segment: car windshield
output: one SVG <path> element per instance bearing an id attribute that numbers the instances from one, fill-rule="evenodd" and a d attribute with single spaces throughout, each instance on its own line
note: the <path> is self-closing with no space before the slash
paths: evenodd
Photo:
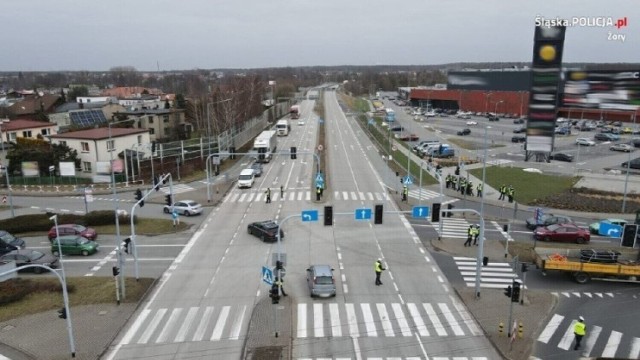
<path id="1" fill-rule="evenodd" d="M 252 176 L 253 175 L 240 175 L 239 178 L 239 180 L 251 180 Z"/>
<path id="2" fill-rule="evenodd" d="M 11 242 L 11 241 L 15 240 L 15 237 L 9 233 L 5 233 L 4 235 L 0 236 L 0 240 L 1 239 L 7 242 Z"/>
<path id="3" fill-rule="evenodd" d="M 81 238 L 78 240 L 78 244 L 80 245 L 84 245 L 89 243 L 89 240 L 85 238 Z"/>
<path id="4" fill-rule="evenodd" d="M 262 224 L 263 228 L 268 229 L 275 229 L 279 226 L 274 222 L 265 222 Z"/>
<path id="5" fill-rule="evenodd" d="M 555 231 L 561 227 L 560 225 L 555 224 L 553 225 L 546 226 L 548 227 L 546 228 L 550 231 Z"/>
<path id="6" fill-rule="evenodd" d="M 43 253 L 34 250 L 34 251 L 31 252 L 29 256 L 30 260 L 36 260 L 41 258 L 45 255 Z"/>
<path id="7" fill-rule="evenodd" d="M 74 225 L 74 227 L 77 231 L 81 232 L 86 230 L 86 228 L 84 226 L 80 225 Z"/>
<path id="8" fill-rule="evenodd" d="M 332 284 L 333 282 L 332 278 L 328 276 L 319 276 L 315 279 L 317 284 L 325 285 Z"/>

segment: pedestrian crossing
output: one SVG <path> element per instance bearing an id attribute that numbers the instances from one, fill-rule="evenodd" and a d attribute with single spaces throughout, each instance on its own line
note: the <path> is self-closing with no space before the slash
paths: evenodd
<path id="1" fill-rule="evenodd" d="M 408 197 L 413 198 L 415 198 L 419 200 L 425 200 L 438 199 L 442 196 L 441 195 L 440 193 L 429 190 L 423 189 L 422 190 L 418 189 L 412 189 L 414 190 L 409 190 L 408 195 Z"/>
<path id="2" fill-rule="evenodd" d="M 603 293 L 601 292 L 551 292 L 552 295 L 560 297 L 569 298 L 575 297 L 579 298 L 596 299 L 607 299 L 614 298 L 614 293 L 608 292 Z"/>
<path id="3" fill-rule="evenodd" d="M 487 266 L 481 266 L 481 276 L 480 287 L 489 288 L 503 289 L 512 284 L 513 280 L 518 278 L 517 274 L 514 272 L 510 263 L 498 262 L 489 262 Z M 455 262 L 467 287 L 475 287 L 476 276 L 477 272 L 477 262 L 475 258 L 465 257 L 453 257 Z"/>
<path id="4" fill-rule="evenodd" d="M 422 360 L 426 358 L 419 356 L 411 356 L 407 357 L 373 357 L 359 358 L 365 360 Z M 452 357 L 433 357 L 431 356 L 427 359 L 434 360 L 488 360 L 488 357 L 458 357 L 460 356 Z M 293 358 L 299 360 L 355 360 L 354 358 L 346 357 L 338 357 L 334 358 L 330 357 L 320 357 L 316 358 Z"/>
<path id="5" fill-rule="evenodd" d="M 297 304 L 297 320 L 295 337 L 299 339 L 306 338 L 343 337 L 409 337 L 417 335 L 424 337 L 464 336 L 479 336 L 483 334 L 465 308 L 457 302 L 450 303 L 408 303 L 404 304 L 398 303 L 301 303 Z"/>
<path id="6" fill-rule="evenodd" d="M 497 166 L 507 164 L 515 162 L 513 160 L 501 159 L 497 159 L 495 160 L 487 161 L 486 164 L 489 165 L 493 165 Z"/>
<path id="7" fill-rule="evenodd" d="M 110 197 L 99 197 L 93 196 L 93 201 L 106 201 L 113 202 L 114 199 Z M 135 201 L 137 200 L 129 199 L 119 198 L 115 200 L 118 202 L 129 203 L 137 202 Z M 84 200 L 85 196 L 65 196 L 65 198 L 74 199 Z M 123 197 L 125 196 L 123 195 L 119 195 Z"/>
<path id="8" fill-rule="evenodd" d="M 297 316 L 295 331 L 295 338 L 355 337 L 409 337 L 417 335 L 424 337 L 467 336 L 481 336 L 482 332 L 463 305 L 454 300 L 450 303 L 303 303 L 297 304 Z M 142 311 L 123 340 L 123 344 L 132 344 L 175 343 L 197 341 L 244 340 L 240 337 L 250 310 L 246 305 L 228 305 L 224 306 L 201 306 L 178 308 L 147 308 Z"/>
<path id="9" fill-rule="evenodd" d="M 160 188 L 160 191 L 165 194 L 169 194 L 171 189 L 172 191 L 173 189 L 173 194 L 177 194 L 187 192 L 194 190 L 196 189 L 186 184 L 174 184 L 171 188 L 167 185 L 164 186 Z"/>
<path id="10" fill-rule="evenodd" d="M 334 200 L 343 201 L 385 201 L 390 199 L 389 195 L 385 193 L 371 192 L 340 191 L 333 192 Z M 249 191 L 235 190 L 226 197 L 222 202 L 235 203 L 266 202 L 266 197 L 265 190 L 259 189 L 255 191 Z M 304 190 L 286 190 L 282 193 L 274 189 L 271 193 L 271 202 L 284 201 L 310 201 L 316 197 L 315 192 Z M 328 195 L 325 192 L 324 196 Z"/>
<path id="11" fill-rule="evenodd" d="M 466 219 L 462 218 L 455 218 L 441 217 L 440 220 L 442 223 L 442 231 L 440 234 L 440 225 L 437 223 L 432 224 L 439 233 L 441 237 L 452 238 L 467 239 L 468 230 L 470 223 Z"/>
<path id="12" fill-rule="evenodd" d="M 580 354 L 584 357 L 598 356 L 604 358 L 621 358 L 636 359 L 640 358 L 640 338 L 631 335 L 627 336 L 620 332 L 614 330 L 606 331 L 601 327 L 596 325 L 589 325 L 587 333 L 583 339 L 580 350 Z M 537 341 L 546 344 L 557 344 L 557 347 L 563 350 L 573 351 L 574 339 L 574 326 L 577 320 L 565 318 L 565 316 L 558 314 L 554 314 L 538 337 Z"/>

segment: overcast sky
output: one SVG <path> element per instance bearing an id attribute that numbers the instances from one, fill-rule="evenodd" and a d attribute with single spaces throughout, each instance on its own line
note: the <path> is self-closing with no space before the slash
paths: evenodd
<path id="1" fill-rule="evenodd" d="M 627 18 L 627 28 L 573 27 L 566 31 L 564 62 L 640 62 L 640 2 L 634 0 L 286 0 L 0 0 L 0 23 L 3 29 L 0 56 L 0 71 L 73 70 L 107 70 L 115 66 L 132 66 L 139 70 L 167 70 L 227 68 L 251 68 L 326 65 L 415 65 L 469 62 L 531 61 L 535 16 L 568 18 L 577 16 Z M 625 42 L 608 39 L 610 34 L 626 36 Z"/>

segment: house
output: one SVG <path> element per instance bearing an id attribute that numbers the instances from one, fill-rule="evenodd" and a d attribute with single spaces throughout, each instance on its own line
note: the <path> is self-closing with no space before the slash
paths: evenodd
<path id="1" fill-rule="evenodd" d="M 80 129 L 104 125 L 107 123 L 107 119 L 111 119 L 115 113 L 120 112 L 125 110 L 125 108 L 117 104 L 117 101 L 113 103 L 109 102 L 88 102 L 84 103 L 74 102 L 66 103 L 56 108 L 55 112 L 48 115 L 50 121 L 58 125 L 61 132 L 71 129 Z"/>
<path id="2" fill-rule="evenodd" d="M 185 139 L 189 137 L 192 131 L 192 125 L 186 122 L 185 117 L 185 111 L 181 109 L 150 109 L 128 110 L 114 115 L 119 118 L 135 120 L 135 127 L 149 130 L 149 135 L 152 141 L 163 139 Z"/>
<path id="3" fill-rule="evenodd" d="M 50 94 L 45 94 L 41 96 L 37 95 L 28 96 L 21 100 L 11 105 L 8 109 L 11 118 L 32 117 L 40 114 L 45 115 L 54 111 L 56 107 L 62 104 L 63 100 L 60 95 Z"/>
<path id="4" fill-rule="evenodd" d="M 145 129 L 125 128 L 111 128 L 103 127 L 98 128 L 76 131 L 53 135 L 50 138 L 52 143 L 57 144 L 65 144 L 72 149 L 77 150 L 81 163 L 81 171 L 87 175 L 93 176 L 100 173 L 99 166 L 105 163 L 109 163 L 113 154 L 113 160 L 118 159 L 119 154 L 131 149 L 138 144 L 146 144 L 150 143 L 149 131 Z"/>
<path id="5" fill-rule="evenodd" d="M 30 138 L 35 139 L 39 136 L 44 137 L 51 135 L 57 134 L 57 125 L 54 123 L 24 119 L 17 119 L 6 122 L 2 122 L 0 125 L 0 131 L 3 142 L 14 143 L 16 142 L 18 138 Z"/>

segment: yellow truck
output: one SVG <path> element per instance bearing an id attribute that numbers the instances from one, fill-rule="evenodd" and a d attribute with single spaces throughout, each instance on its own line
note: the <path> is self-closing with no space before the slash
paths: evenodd
<path id="1" fill-rule="evenodd" d="M 588 283 L 591 280 L 599 280 L 625 282 L 640 282 L 640 262 L 638 258 L 632 260 L 633 255 L 638 257 L 637 251 L 621 253 L 617 251 L 588 249 L 576 250 L 570 249 L 548 248 L 536 249 L 536 266 L 544 272 L 549 271 L 560 271 L 565 272 L 571 275 L 577 283 L 582 284 Z"/>

